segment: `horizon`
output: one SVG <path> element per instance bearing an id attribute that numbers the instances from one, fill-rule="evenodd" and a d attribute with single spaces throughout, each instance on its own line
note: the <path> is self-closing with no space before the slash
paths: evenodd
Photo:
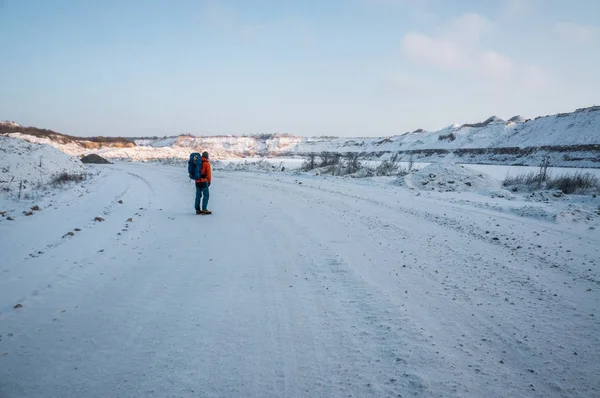
<path id="1" fill-rule="evenodd" d="M 373 138 L 384 138 L 422 132 L 429 133 L 434 132 L 438 132 L 446 128 L 455 126 L 458 128 L 471 124 L 481 123 L 493 118 L 498 118 L 507 124 L 513 118 L 521 117 L 525 119 L 522 123 L 526 123 L 533 120 L 540 118 L 550 117 L 566 113 L 570 114 L 582 110 L 600 107 L 594 104 L 586 107 L 579 108 L 569 111 L 531 117 L 526 117 L 522 115 L 515 115 L 509 118 L 504 118 L 497 115 L 492 115 L 484 119 L 477 122 L 472 121 L 461 123 L 453 123 L 439 129 L 431 130 L 420 128 L 410 131 L 403 132 L 390 135 L 372 135 L 368 136 L 364 135 L 339 136 L 331 135 L 304 135 L 280 132 L 266 133 L 257 133 L 225 134 L 221 133 L 209 134 L 185 133 L 174 133 L 147 135 L 132 135 L 128 136 L 114 135 L 109 136 L 97 135 L 93 135 L 81 136 L 73 135 L 74 138 L 80 138 L 87 139 L 104 137 L 109 138 L 142 139 L 162 139 L 186 136 L 197 138 L 210 137 L 252 137 L 269 135 L 272 136 L 285 136 L 309 138 L 331 138 L 335 139 L 339 138 L 344 139 Z M 38 126 L 23 125 L 13 120 L 0 120 L 0 123 L 11 124 L 15 124 L 20 127 L 44 130 L 49 130 L 55 133 L 70 136 L 70 134 Z"/>
<path id="2" fill-rule="evenodd" d="M 10 55 L 0 63 L 0 76 L 5 76 L 0 93 L 0 119 L 80 137 L 158 137 L 188 134 L 200 137 L 281 134 L 308 137 L 368 138 L 400 135 L 420 129 L 434 132 L 454 124 L 478 123 L 494 115 L 506 120 L 518 115 L 531 119 L 597 105 L 600 79 L 594 68 L 600 61 L 600 4 L 590 0 L 563 2 L 559 0 L 503 0 L 495 2 L 426 0 L 366 0 L 296 1 L 184 0 L 173 3 L 157 0 L 88 2 L 81 0 L 32 1 L 0 0 L 0 49 Z"/>

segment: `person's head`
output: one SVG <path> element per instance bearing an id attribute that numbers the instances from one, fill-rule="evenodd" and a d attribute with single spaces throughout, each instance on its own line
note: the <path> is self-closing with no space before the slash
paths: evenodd
<path id="1" fill-rule="evenodd" d="M 209 155 L 207 151 L 205 151 L 202 153 L 202 157 L 203 157 L 207 159 L 209 158 Z"/>

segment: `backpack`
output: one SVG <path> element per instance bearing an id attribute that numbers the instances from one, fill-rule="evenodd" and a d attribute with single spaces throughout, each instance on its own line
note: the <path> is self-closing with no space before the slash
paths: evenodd
<path id="1" fill-rule="evenodd" d="M 188 174 L 191 179 L 200 179 L 200 174 L 202 162 L 200 153 L 196 152 L 190 154 L 190 157 L 188 163 Z"/>

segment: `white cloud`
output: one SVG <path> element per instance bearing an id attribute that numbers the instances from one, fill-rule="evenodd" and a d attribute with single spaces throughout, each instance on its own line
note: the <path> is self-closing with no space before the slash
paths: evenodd
<path id="1" fill-rule="evenodd" d="M 523 70 L 523 83 L 526 88 L 530 90 L 536 91 L 541 90 L 548 88 L 551 84 L 552 78 L 550 72 L 543 68 L 535 65 L 527 65 Z"/>
<path id="2" fill-rule="evenodd" d="M 456 68 L 460 69 L 468 67 L 468 56 L 465 49 L 458 43 L 445 38 L 434 38 L 417 33 L 407 33 L 402 40 L 402 50 L 407 57 L 418 62 L 428 63 L 445 68 Z"/>
<path id="3" fill-rule="evenodd" d="M 594 40 L 600 33 L 600 28 L 595 26 L 587 25 L 581 25 L 565 22 L 555 24 L 555 31 L 564 38 L 569 40 L 581 42 L 586 42 Z"/>
<path id="4" fill-rule="evenodd" d="M 447 69 L 474 71 L 486 78 L 494 80 L 506 80 L 513 74 L 513 63 L 509 58 L 496 52 L 482 49 L 481 39 L 493 29 L 493 23 L 485 17 L 474 13 L 468 13 L 451 20 L 434 30 L 434 34 L 430 35 L 414 32 L 407 33 L 402 39 L 401 44 L 403 54 L 412 61 Z"/>
<path id="5" fill-rule="evenodd" d="M 493 27 L 493 23 L 485 17 L 474 13 L 467 13 L 452 19 L 447 23 L 438 28 L 438 33 L 442 36 L 463 44 L 472 44 L 478 42 L 484 34 L 491 32 Z"/>
<path id="6" fill-rule="evenodd" d="M 498 53 L 491 51 L 485 51 L 480 56 L 480 67 L 481 73 L 485 76 L 495 80 L 508 80 L 512 75 L 514 66 L 510 59 Z"/>

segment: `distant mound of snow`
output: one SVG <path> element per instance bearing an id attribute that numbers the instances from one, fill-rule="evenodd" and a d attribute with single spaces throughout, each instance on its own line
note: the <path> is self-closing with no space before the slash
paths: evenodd
<path id="1" fill-rule="evenodd" d="M 496 116 L 491 116 L 483 122 L 470 124 L 465 124 L 461 127 L 469 127 L 480 128 L 485 127 L 491 124 L 505 124 L 506 122 L 502 119 Z"/>
<path id="2" fill-rule="evenodd" d="M 51 182 L 55 176 L 62 173 L 79 174 L 86 172 L 86 167 L 76 158 L 68 155 L 48 145 L 30 143 L 23 140 L 4 136 L 0 136 L 0 192 L 9 194 L 19 191 L 25 194 L 35 188 L 40 188 Z"/>
<path id="3" fill-rule="evenodd" d="M 90 154 L 81 158 L 81 162 L 85 163 L 86 164 L 112 164 L 108 160 L 96 154 Z"/>
<path id="4" fill-rule="evenodd" d="M 514 197 L 511 193 L 501 188 L 501 182 L 484 173 L 478 172 L 462 165 L 457 165 L 450 162 L 430 164 L 422 169 L 413 171 L 399 180 L 400 184 L 412 189 L 428 191 L 445 192 L 470 192 L 501 197 Z"/>
<path id="5" fill-rule="evenodd" d="M 515 123 L 523 123 L 527 121 L 528 120 L 524 117 L 520 115 L 518 115 L 509 119 L 508 122 Z"/>
<path id="6" fill-rule="evenodd" d="M 2 126 L 6 126 L 14 128 L 22 127 L 20 125 L 15 122 L 11 121 L 0 121 L 0 125 Z"/>

